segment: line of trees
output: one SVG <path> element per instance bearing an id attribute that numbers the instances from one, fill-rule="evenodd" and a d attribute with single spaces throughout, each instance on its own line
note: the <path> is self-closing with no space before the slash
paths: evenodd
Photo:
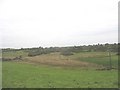
<path id="1" fill-rule="evenodd" d="M 2 49 L 3 52 L 16 51 L 21 51 L 21 50 L 25 52 L 28 52 L 28 56 L 35 56 L 43 54 L 48 54 L 54 52 L 61 52 L 62 55 L 73 55 L 73 53 L 86 52 L 95 52 L 93 51 L 98 52 L 104 52 L 109 50 L 109 51 L 113 52 L 117 52 L 119 55 L 119 50 L 120 44 L 119 43 L 117 44 L 118 43 L 111 44 L 105 43 L 107 44 L 103 44 L 89 45 L 78 46 L 64 47 L 52 47 L 46 48 L 40 47 L 32 48 L 28 48 L 14 49 L 6 48 L 8 49 Z"/>

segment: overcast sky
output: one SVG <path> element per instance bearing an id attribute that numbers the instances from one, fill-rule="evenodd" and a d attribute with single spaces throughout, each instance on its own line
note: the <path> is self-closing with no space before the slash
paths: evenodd
<path id="1" fill-rule="evenodd" d="M 36 47 L 40 46 L 44 47 L 57 46 L 66 46 L 91 44 L 104 43 L 111 43 L 118 42 L 118 0 L 0 0 L 0 31 L 1 47 L 19 48 L 24 47 Z"/>

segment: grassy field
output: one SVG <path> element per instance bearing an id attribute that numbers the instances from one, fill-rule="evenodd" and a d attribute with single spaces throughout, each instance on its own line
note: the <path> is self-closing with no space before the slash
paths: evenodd
<path id="1" fill-rule="evenodd" d="M 117 88 L 118 86 L 118 71 L 117 69 L 107 70 L 103 70 L 100 68 L 104 68 L 109 66 L 109 58 L 106 52 L 94 52 L 76 53 L 71 56 L 64 56 L 59 54 L 61 53 L 54 53 L 43 55 L 32 57 L 27 57 L 27 53 L 23 52 L 18 52 L 15 54 L 12 51 L 9 55 L 9 53 L 3 53 L 3 56 L 6 57 L 11 57 L 13 54 L 14 56 L 13 57 L 18 56 L 19 54 L 23 55 L 23 59 L 20 61 L 9 61 L 3 62 L 3 81 L 2 81 L 4 89 L 5 88 L 46 88 L 44 87 L 49 88 L 73 88 L 77 87 L 82 88 Z M 113 67 L 117 67 L 118 59 L 116 54 L 112 53 L 112 63 Z M 100 69 L 102 70 L 97 70 Z"/>
<path id="2" fill-rule="evenodd" d="M 79 69 L 58 68 L 47 66 L 41 66 L 28 64 L 12 62 L 4 62 L 3 65 L 3 87 L 7 88 L 8 87 L 10 88 L 17 87 L 15 88 L 22 87 L 20 88 L 24 87 L 28 88 L 36 87 L 40 88 L 41 87 L 49 87 L 53 88 L 55 87 L 59 88 L 60 87 L 78 87 L 85 88 L 89 87 L 96 88 L 100 88 L 100 87 L 104 88 L 108 87 L 109 88 L 117 87 L 118 78 L 117 73 L 115 70 L 109 71 L 105 71 L 87 70 L 82 70 L 78 68 Z"/>

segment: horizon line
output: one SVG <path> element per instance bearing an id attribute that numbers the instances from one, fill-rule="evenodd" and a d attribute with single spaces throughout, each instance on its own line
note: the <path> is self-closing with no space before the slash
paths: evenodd
<path id="1" fill-rule="evenodd" d="M 15 48 L 17 47 L 0 47 L 0 49 L 18 49 L 31 48 L 39 48 L 40 47 L 45 48 L 56 47 L 60 47 L 58 48 L 63 47 L 68 47 L 81 46 L 85 46 L 94 45 L 103 44 L 101 45 L 110 44 L 119 44 L 119 42 L 110 43 L 106 42 L 108 43 L 102 43 L 90 44 L 77 45 L 70 45 L 58 46 L 49 46 L 45 47 L 41 46 L 37 46 L 25 47 Z"/>

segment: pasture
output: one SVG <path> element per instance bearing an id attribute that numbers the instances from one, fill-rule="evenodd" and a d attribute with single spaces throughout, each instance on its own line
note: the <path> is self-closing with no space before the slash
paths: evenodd
<path id="1" fill-rule="evenodd" d="M 29 57 L 27 56 L 27 52 L 17 51 L 15 52 L 11 52 L 3 53 L 3 57 L 13 57 L 17 56 L 22 55 L 22 60 L 20 61 L 7 61 L 2 63 L 3 65 L 3 79 L 2 84 L 3 82 L 3 88 L 117 88 L 118 86 L 118 69 L 117 71 L 118 63 L 118 56 L 114 53 L 112 53 L 112 67 L 115 67 L 111 70 L 108 70 L 105 68 L 109 68 L 109 58 L 107 52 L 86 52 L 74 53 L 74 55 L 68 56 L 59 55 L 61 54 L 58 52 L 48 54 L 38 55 L 40 56 Z"/>

